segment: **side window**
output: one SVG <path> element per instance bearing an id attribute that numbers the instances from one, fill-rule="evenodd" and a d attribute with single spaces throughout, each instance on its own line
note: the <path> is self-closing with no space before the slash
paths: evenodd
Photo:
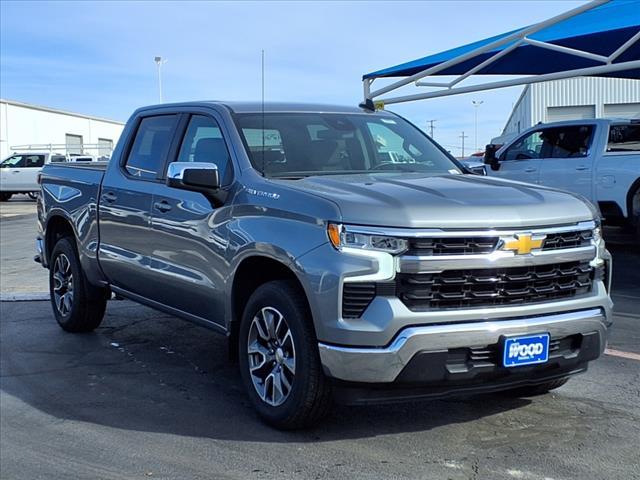
<path id="1" fill-rule="evenodd" d="M 202 162 L 215 164 L 217 166 L 220 180 L 223 185 L 229 183 L 231 175 L 230 161 L 230 156 L 220 129 L 218 123 L 212 118 L 202 115 L 192 115 L 181 146 L 178 158 L 178 162 Z"/>
<path id="2" fill-rule="evenodd" d="M 20 168 L 26 166 L 26 157 L 22 155 L 14 155 L 2 161 L 2 167 L 7 168 Z"/>
<path id="3" fill-rule="evenodd" d="M 551 146 L 550 151 L 545 157 L 552 158 L 579 158 L 587 156 L 588 151 L 591 141 L 593 126 L 574 126 L 570 127 L 551 128 L 544 131 L 543 135 L 545 139 Z"/>
<path id="4" fill-rule="evenodd" d="M 607 148 L 607 152 L 640 152 L 640 125 L 636 124 L 627 124 L 625 125 L 613 125 L 610 127 Z"/>
<path id="5" fill-rule="evenodd" d="M 159 170 L 163 166 L 175 128 L 177 117 L 176 115 L 161 115 L 163 116 L 147 117 L 142 119 L 139 126 L 125 166 L 126 171 L 131 175 L 145 179 L 155 179 Z"/>
<path id="6" fill-rule="evenodd" d="M 536 159 L 541 158 L 544 145 L 544 131 L 536 131 L 524 136 L 513 144 L 504 152 L 502 160 L 515 160 Z"/>
<path id="7" fill-rule="evenodd" d="M 30 155 L 26 156 L 26 162 L 25 166 L 31 168 L 39 168 L 44 166 L 44 155 Z"/>

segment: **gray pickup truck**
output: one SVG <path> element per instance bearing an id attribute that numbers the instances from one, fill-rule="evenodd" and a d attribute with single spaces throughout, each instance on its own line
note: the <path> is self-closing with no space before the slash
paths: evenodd
<path id="1" fill-rule="evenodd" d="M 51 300 L 55 318 L 66 332 L 89 332 L 101 323 L 108 299 L 115 294 L 217 330 L 228 337 L 231 357 L 238 359 L 242 381 L 261 418 L 280 429 L 300 428 L 317 422 L 335 400 L 352 404 L 374 403 L 502 390 L 521 395 L 539 394 L 562 385 L 603 353 L 611 320 L 611 260 L 601 237 L 598 210 L 577 195 L 516 182 L 472 175 L 415 126 L 395 114 L 364 109 L 315 105 L 194 102 L 137 109 L 127 124 L 109 163 L 46 165 L 40 177 L 38 261 L 49 270 Z"/>

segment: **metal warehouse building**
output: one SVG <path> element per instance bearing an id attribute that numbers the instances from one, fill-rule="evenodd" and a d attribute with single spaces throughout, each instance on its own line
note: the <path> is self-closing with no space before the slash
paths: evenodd
<path id="1" fill-rule="evenodd" d="M 591 77 L 580 77 L 527 85 L 515 106 L 502 133 L 503 136 L 512 136 L 540 122 L 544 123 L 563 120 L 610 117 L 627 118 L 640 118 L 640 80 L 613 78 Z"/>
<path id="2" fill-rule="evenodd" d="M 53 144 L 66 146 L 67 153 L 87 153 L 95 155 L 109 155 L 123 129 L 124 123 L 82 114 L 68 112 L 46 107 L 8 100 L 0 99 L 0 158 L 6 158 L 12 151 L 12 147 L 23 145 L 36 145 Z M 99 145 L 99 151 L 85 152 L 82 146 L 88 144 Z"/>

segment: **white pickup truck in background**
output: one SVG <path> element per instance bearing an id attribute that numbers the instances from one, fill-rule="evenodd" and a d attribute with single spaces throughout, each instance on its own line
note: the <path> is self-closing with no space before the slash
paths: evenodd
<path id="1" fill-rule="evenodd" d="M 640 120 L 592 119 L 539 124 L 527 130 L 496 150 L 488 145 L 484 160 L 487 175 L 553 187 L 577 193 L 598 205 L 606 222 L 611 225 L 628 225 L 633 227 L 640 237 Z M 469 167 L 478 167 L 466 161 Z"/>
<path id="2" fill-rule="evenodd" d="M 38 150 L 30 146 L 23 148 L 17 148 L 11 155 L 0 162 L 0 201 L 4 202 L 9 200 L 15 194 L 27 194 L 34 200 L 40 188 L 37 180 L 38 174 L 45 164 L 67 162 L 89 162 L 99 160 L 96 156 L 73 153 L 62 153 L 55 151 Z M 92 148 L 92 146 L 86 146 L 82 149 Z M 99 159 L 108 159 L 107 155 Z M 61 150 L 65 150 L 64 144 Z"/>
<path id="3" fill-rule="evenodd" d="M 62 162 L 67 161 L 67 156 L 60 154 L 52 154 L 48 152 L 25 152 L 23 153 L 14 153 L 5 159 L 0 164 L 0 201 L 8 201 L 14 194 L 25 193 L 34 198 L 39 188 L 37 181 L 37 177 L 43 166 L 51 161 L 55 161 Z"/>

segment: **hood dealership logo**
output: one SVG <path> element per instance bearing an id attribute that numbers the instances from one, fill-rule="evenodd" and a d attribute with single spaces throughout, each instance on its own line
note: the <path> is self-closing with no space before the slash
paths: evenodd
<path id="1" fill-rule="evenodd" d="M 542 248 L 546 235 L 541 234 L 537 235 L 534 235 L 530 233 L 519 233 L 521 234 L 516 234 L 510 237 L 505 237 L 501 238 L 502 242 L 501 250 L 512 251 L 518 255 L 530 254 L 533 250 Z"/>

